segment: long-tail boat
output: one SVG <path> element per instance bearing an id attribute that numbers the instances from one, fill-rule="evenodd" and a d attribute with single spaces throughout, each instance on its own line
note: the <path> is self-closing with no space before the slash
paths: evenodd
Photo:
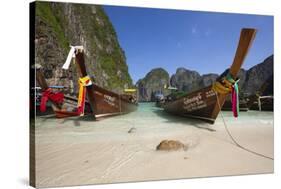
<path id="1" fill-rule="evenodd" d="M 272 111 L 274 110 L 274 106 L 273 87 L 273 75 L 270 75 L 267 79 L 262 85 L 258 91 L 253 95 L 249 96 L 247 99 L 247 103 L 250 110 L 268 111 Z"/>
<path id="2" fill-rule="evenodd" d="M 237 101 L 237 90 L 238 88 L 236 80 L 237 75 L 241 67 L 254 38 L 256 33 L 256 29 L 245 28 L 241 30 L 240 37 L 234 60 L 230 68 L 228 73 L 225 77 L 221 77 L 213 84 L 209 86 L 196 91 L 192 92 L 188 94 L 180 95 L 177 97 L 170 100 L 171 101 L 167 100 L 163 106 L 164 110 L 170 113 L 181 116 L 203 120 L 210 123 L 214 123 L 225 101 L 227 95 L 232 92 L 232 96 L 234 100 L 234 109 L 237 111 L 237 107 L 235 108 Z M 234 112 L 234 116 L 237 116 L 237 112 Z"/>
<path id="3" fill-rule="evenodd" d="M 51 107 L 55 114 L 57 118 L 62 118 L 74 116 L 82 116 L 85 114 L 89 114 L 92 112 L 90 106 L 89 102 L 85 99 L 85 91 L 84 93 L 80 91 L 79 94 L 78 98 L 72 96 L 66 95 L 61 92 L 58 92 L 53 89 L 53 87 L 48 86 L 47 82 L 44 76 L 41 65 L 35 65 L 36 73 L 36 79 L 37 83 L 40 87 L 42 92 L 39 94 L 35 94 L 39 97 L 40 95 L 40 109 L 41 113 L 46 111 L 47 102 L 50 101 L 51 103 Z"/>
<path id="4" fill-rule="evenodd" d="M 160 95 L 156 97 L 156 99 L 155 106 L 159 108 L 163 108 L 163 104 L 164 105 L 167 97 L 168 99 L 170 95 L 166 96 L 165 97 L 163 93 L 160 97 Z M 175 87 L 164 85 L 164 90 L 169 90 L 171 94 L 172 93 L 174 92 L 178 93 L 178 89 Z"/>
<path id="5" fill-rule="evenodd" d="M 128 113 L 136 110 L 138 105 L 136 97 L 133 93 L 137 92 L 133 89 L 124 89 L 124 93 L 120 94 L 107 90 L 93 83 L 87 73 L 85 64 L 83 47 L 79 46 L 72 46 L 65 64 L 64 63 L 63 69 L 68 69 L 72 57 L 75 56 L 75 62 L 77 66 L 79 74 L 81 78 L 80 79 L 83 83 L 86 89 L 87 98 L 90 104 L 94 118 L 97 119 L 101 117 L 117 115 Z"/>
<path id="6" fill-rule="evenodd" d="M 227 96 L 224 104 L 222 107 L 222 110 L 225 111 L 232 111 L 232 107 L 231 96 L 229 96 L 231 95 Z M 246 100 L 244 98 L 240 98 L 239 101 L 239 111 L 243 111 L 245 112 L 249 110 L 248 104 Z"/>

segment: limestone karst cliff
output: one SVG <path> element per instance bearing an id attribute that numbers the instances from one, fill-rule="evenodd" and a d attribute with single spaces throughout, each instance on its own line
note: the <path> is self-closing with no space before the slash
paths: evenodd
<path id="1" fill-rule="evenodd" d="M 105 88 L 118 92 L 120 92 L 125 88 L 132 87 L 132 80 L 128 72 L 125 54 L 118 41 L 117 35 L 113 27 L 102 6 L 83 4 L 64 3 L 40 2 L 36 1 L 35 6 L 35 63 L 42 65 L 45 76 L 49 85 L 62 85 L 66 88 L 66 92 L 70 94 L 77 94 L 77 74 L 75 65 L 73 63 L 68 71 L 62 70 L 61 68 L 65 61 L 69 50 L 69 45 L 82 45 L 85 50 L 85 61 L 89 74 L 97 84 Z"/>
<path id="2" fill-rule="evenodd" d="M 144 78 L 139 80 L 138 85 L 139 91 L 139 97 L 140 101 L 152 101 L 154 93 L 160 91 L 167 91 L 165 90 L 160 90 L 159 86 L 164 86 L 164 83 L 167 83 L 171 86 L 176 87 L 179 91 L 190 92 L 210 85 L 215 82 L 219 75 L 213 73 L 201 75 L 196 71 L 189 70 L 182 67 L 177 69 L 176 73 L 171 76 L 172 77 L 168 79 L 169 73 L 162 68 L 154 69 L 147 74 Z M 254 94 L 258 92 L 266 82 L 266 86 L 267 86 L 261 94 L 273 95 L 273 55 L 271 55 L 262 62 L 258 64 L 247 70 L 241 69 L 238 74 L 240 91 L 240 94 L 244 96 L 249 96 Z M 227 70 L 221 74 L 223 75 L 229 71 Z M 161 69 L 161 73 L 167 73 L 165 74 L 159 74 Z"/>

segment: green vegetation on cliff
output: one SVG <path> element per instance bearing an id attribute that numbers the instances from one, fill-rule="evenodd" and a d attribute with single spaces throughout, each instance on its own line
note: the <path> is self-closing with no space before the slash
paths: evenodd
<path id="1" fill-rule="evenodd" d="M 59 17 L 54 14 L 52 9 L 50 5 L 50 3 L 44 2 L 36 2 L 36 16 L 40 17 L 43 21 L 53 29 L 53 31 L 56 35 L 57 39 L 58 39 L 60 44 L 66 49 L 68 49 L 69 45 L 68 41 L 65 36 L 61 25 L 62 24 L 59 19 Z"/>
<path id="2" fill-rule="evenodd" d="M 165 86 L 169 86 L 169 75 L 167 71 L 162 68 L 154 68 L 156 69 L 152 69 L 144 78 L 139 80 L 137 83 L 139 94 L 139 101 L 153 101 L 154 97 L 155 99 L 155 94 L 160 93 L 164 94 L 165 96 L 170 92 L 166 90 L 165 91 Z"/>
<path id="3" fill-rule="evenodd" d="M 83 4 L 64 3 L 42 2 L 37 1 L 36 4 L 37 34 L 41 32 L 42 37 L 47 35 L 46 46 L 50 45 L 50 42 L 57 43 L 57 48 L 54 44 L 53 47 L 48 49 L 50 51 L 61 50 L 63 49 L 65 55 L 69 49 L 69 45 L 83 45 L 85 49 L 85 62 L 89 73 L 94 79 L 97 84 L 111 90 L 120 91 L 127 87 L 132 87 L 132 80 L 128 72 L 128 68 L 124 52 L 120 46 L 118 40 L 117 35 L 111 23 L 102 6 Z M 43 64 L 54 65 L 51 67 L 59 67 L 53 62 L 48 62 L 49 60 L 45 58 Z M 38 54 L 39 57 L 47 57 L 42 50 L 42 54 Z M 76 78 L 74 71 L 73 74 L 70 78 Z M 61 62 L 62 57 L 58 57 L 59 61 L 56 62 Z M 50 52 L 50 54 L 56 54 L 51 52 Z"/>

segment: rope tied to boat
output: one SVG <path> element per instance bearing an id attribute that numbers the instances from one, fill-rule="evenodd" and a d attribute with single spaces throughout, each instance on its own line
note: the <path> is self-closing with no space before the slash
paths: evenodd
<path id="1" fill-rule="evenodd" d="M 232 110 L 233 114 L 234 117 L 238 117 L 239 113 L 239 89 L 238 85 L 239 79 L 236 80 L 228 73 L 226 77 L 223 77 L 221 81 L 217 81 L 213 84 L 212 88 L 215 92 L 226 95 L 230 93 L 231 93 Z"/>
<path id="2" fill-rule="evenodd" d="M 228 125 L 227 125 L 223 115 L 220 111 L 219 115 L 220 113 L 223 123 L 223 124 L 227 133 L 231 140 L 232 140 L 233 144 L 242 149 L 249 152 L 250 153 L 257 155 L 261 157 L 268 158 L 266 159 L 274 160 L 274 158 L 263 154 L 252 150 L 244 146 L 243 146 L 239 143 L 238 142 L 233 136 L 228 128 Z M 219 102 L 219 98 L 217 93 L 215 93 L 217 100 L 217 104 L 219 108 L 220 110 L 221 108 L 221 106 Z"/>
<path id="3" fill-rule="evenodd" d="M 46 110 L 46 105 L 48 101 L 49 100 L 53 102 L 54 103 L 59 104 L 63 103 L 64 98 L 64 94 L 62 92 L 58 92 L 54 93 L 51 88 L 49 88 L 42 92 L 42 94 L 40 106 L 40 110 L 41 112 L 45 112 Z"/>
<path id="4" fill-rule="evenodd" d="M 80 82 L 83 86 L 87 86 L 92 85 L 92 82 L 90 76 L 87 75 L 87 76 L 80 78 L 79 79 L 79 84 Z"/>

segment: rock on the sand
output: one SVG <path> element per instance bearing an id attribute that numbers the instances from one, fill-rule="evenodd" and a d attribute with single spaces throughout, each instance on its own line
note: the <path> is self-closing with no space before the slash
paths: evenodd
<path id="1" fill-rule="evenodd" d="M 128 131 L 128 133 L 135 133 L 136 132 L 136 128 L 133 127 L 129 129 L 131 130 Z"/>
<path id="2" fill-rule="evenodd" d="M 161 141 L 159 145 L 156 148 L 156 150 L 170 151 L 183 150 L 187 150 L 188 146 L 184 144 L 179 141 L 175 140 L 165 140 Z"/>

